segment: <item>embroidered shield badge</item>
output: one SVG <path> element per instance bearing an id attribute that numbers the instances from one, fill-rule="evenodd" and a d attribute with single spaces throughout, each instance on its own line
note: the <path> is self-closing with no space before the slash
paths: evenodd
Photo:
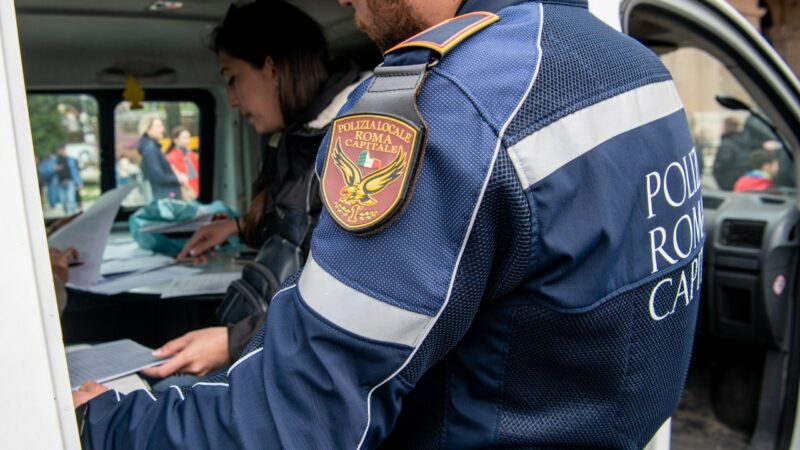
<path id="1" fill-rule="evenodd" d="M 422 137 L 422 131 L 413 124 L 397 117 L 380 114 L 356 114 L 337 118 L 332 124 L 330 141 L 324 166 L 321 185 L 323 201 L 328 211 L 338 224 L 350 232 L 363 233 L 375 230 L 388 222 L 403 206 L 408 196 L 420 157 Z"/>

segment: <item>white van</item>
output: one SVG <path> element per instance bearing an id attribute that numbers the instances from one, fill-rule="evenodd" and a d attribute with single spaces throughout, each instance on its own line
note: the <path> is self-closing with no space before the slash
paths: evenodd
<path id="1" fill-rule="evenodd" d="M 44 232 L 45 222 L 65 215 L 62 207 L 36 175 L 58 143 L 74 149 L 99 149 L 99 156 L 81 157 L 81 200 L 85 209 L 102 193 L 122 184 L 142 181 L 134 151 L 139 122 L 151 111 L 165 113 L 169 127 L 184 126 L 193 133 L 192 147 L 200 159 L 199 200 L 221 199 L 241 212 L 256 173 L 262 139 L 228 107 L 214 56 L 205 46 L 204 38 L 229 6 L 226 0 L 150 1 L 18 0 L 0 2 L 0 145 L 0 192 L 6 193 L 5 220 L 0 222 L 0 248 L 5 249 L 0 279 L 5 321 L 0 331 L 4 370 L 15 378 L 0 393 L 0 449 L 79 448 L 65 361 L 64 344 L 132 336 L 152 347 L 179 333 L 208 324 L 213 317 L 213 303 L 186 304 L 174 310 L 147 300 L 146 293 L 111 304 L 78 300 L 59 321 Z M 686 108 L 698 152 L 702 154 L 706 240 L 702 306 L 692 364 L 682 404 L 653 445 L 680 448 L 797 448 L 800 431 L 797 408 L 800 380 L 800 311 L 796 306 L 800 233 L 794 156 L 800 148 L 800 83 L 788 67 L 748 22 L 723 0 L 590 0 L 591 10 L 609 24 L 641 41 L 659 55 L 671 71 Z M 323 26 L 334 53 L 349 55 L 367 69 L 379 61 L 377 50 L 353 27 L 350 10 L 330 1 L 294 0 Z M 781 182 L 769 191 L 733 192 L 725 171 L 745 163 L 741 147 L 766 146 L 784 151 Z M 147 190 L 135 191 L 123 203 L 122 220 L 149 199 Z M 139 85 L 144 91 L 143 110 L 132 110 L 122 96 L 137 97 Z M 141 328 L 141 316 L 160 317 L 171 325 Z M 112 324 L 111 318 L 128 317 Z"/>

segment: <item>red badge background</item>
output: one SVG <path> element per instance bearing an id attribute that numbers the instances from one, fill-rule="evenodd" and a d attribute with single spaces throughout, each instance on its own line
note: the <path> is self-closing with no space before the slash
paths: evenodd
<path id="1" fill-rule="evenodd" d="M 400 204 L 413 168 L 418 133 L 416 129 L 399 120 L 385 116 L 364 114 L 343 117 L 334 121 L 323 173 L 322 187 L 323 199 L 329 212 L 341 226 L 349 230 L 361 230 L 369 228 L 386 218 Z M 356 131 L 387 134 L 394 145 L 398 145 L 405 154 L 405 164 L 399 177 L 390 183 L 381 191 L 370 196 L 378 203 L 362 208 L 360 212 L 377 212 L 372 218 L 354 223 L 348 220 L 350 215 L 337 210 L 336 204 L 342 197 L 340 192 L 347 184 L 341 171 L 333 161 L 337 140 L 348 159 L 357 165 L 360 153 L 365 149 L 345 145 L 351 140 L 355 140 Z M 408 143 L 394 135 L 369 129 L 342 131 L 340 125 L 351 123 L 357 128 L 359 121 L 370 120 L 378 125 L 387 122 L 411 134 L 411 138 Z M 363 178 L 391 164 L 399 154 L 369 150 L 370 157 L 381 160 L 380 168 L 373 169 L 357 166 Z M 348 208 L 352 208 L 353 204 L 343 204 Z"/>

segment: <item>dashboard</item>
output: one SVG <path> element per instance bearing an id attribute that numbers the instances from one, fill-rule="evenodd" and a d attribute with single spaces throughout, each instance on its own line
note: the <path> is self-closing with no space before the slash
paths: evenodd
<path id="1" fill-rule="evenodd" d="M 706 240 L 704 250 L 703 298 L 704 304 L 699 330 L 716 336 L 761 344 L 785 350 L 788 346 L 786 335 L 791 313 L 790 305 L 797 276 L 798 233 L 797 227 L 800 216 L 794 202 L 794 196 L 765 193 L 742 193 L 712 191 L 703 193 Z"/>

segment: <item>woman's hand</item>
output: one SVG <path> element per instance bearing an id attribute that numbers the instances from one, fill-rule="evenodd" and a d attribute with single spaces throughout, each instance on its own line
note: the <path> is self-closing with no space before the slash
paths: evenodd
<path id="1" fill-rule="evenodd" d="M 195 263 L 204 263 L 207 259 L 206 252 L 213 249 L 218 245 L 223 243 L 229 238 L 237 233 L 238 229 L 234 218 L 224 220 L 214 221 L 203 226 L 194 233 L 177 257 L 179 260 L 188 257 L 192 257 Z"/>
<path id="2" fill-rule="evenodd" d="M 54 276 L 58 278 L 62 283 L 66 283 L 68 280 L 68 270 L 70 259 L 74 260 L 78 260 L 78 253 L 72 246 L 64 251 L 51 247 L 49 250 L 52 271 Z"/>
<path id="3" fill-rule="evenodd" d="M 226 327 L 211 327 L 190 332 L 167 343 L 153 352 L 154 356 L 161 358 L 172 357 L 170 360 L 159 366 L 148 368 L 141 371 L 144 375 L 156 378 L 163 378 L 178 373 L 187 373 L 202 377 L 229 362 L 228 345 L 228 331 Z"/>

